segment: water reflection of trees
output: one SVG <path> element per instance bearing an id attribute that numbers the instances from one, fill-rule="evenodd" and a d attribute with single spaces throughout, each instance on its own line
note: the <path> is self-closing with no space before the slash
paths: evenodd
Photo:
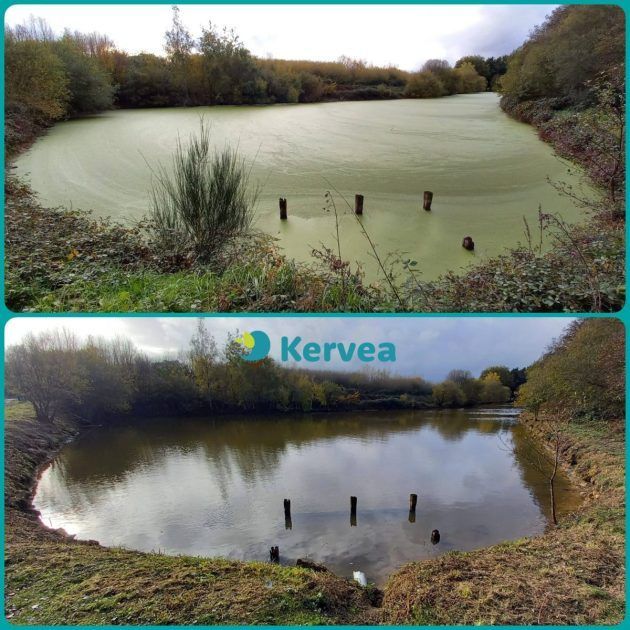
<path id="1" fill-rule="evenodd" d="M 178 456 L 199 459 L 213 477 L 223 497 L 227 498 L 230 481 L 237 474 L 247 484 L 268 478 L 279 469 L 282 459 L 289 451 L 345 438 L 356 440 L 383 441 L 395 434 L 421 434 L 423 428 L 432 429 L 448 442 L 461 441 L 468 432 L 488 434 L 506 433 L 520 443 L 527 439 L 524 429 L 517 427 L 508 415 L 479 413 L 474 410 L 429 410 L 431 411 L 371 412 L 251 418 L 236 416 L 224 418 L 156 419 L 133 426 L 95 430 L 63 452 L 58 472 L 67 482 L 82 485 L 86 491 L 90 485 L 98 486 L 100 481 L 122 479 L 146 467 L 159 469 L 169 458 Z M 537 470 L 517 458 L 515 462 L 524 483 L 543 512 L 548 515 L 547 487 Z M 567 482 L 562 478 L 559 492 L 561 505 L 566 492 Z"/>
<path id="2" fill-rule="evenodd" d="M 530 452 L 536 451 L 536 457 L 540 456 L 540 450 L 535 448 L 532 438 L 525 427 L 521 425 L 515 425 L 506 438 L 512 440 L 514 448 L 514 464 L 519 472 L 524 485 L 529 491 L 532 498 L 546 518 L 551 522 L 551 509 L 549 491 L 549 481 L 541 471 L 531 464 Z M 556 510 L 559 515 L 576 509 L 580 502 L 580 495 L 573 487 L 567 476 L 559 472 L 556 479 Z"/>
<path id="3" fill-rule="evenodd" d="M 466 410 L 400 411 L 302 415 L 289 417 L 285 415 L 254 418 L 239 416 L 216 418 L 175 419 L 165 418 L 126 427 L 95 429 L 63 452 L 64 471 L 69 481 L 75 481 L 101 477 L 117 478 L 126 474 L 135 467 L 158 464 L 167 455 L 201 453 L 216 466 L 226 461 L 234 463 L 245 478 L 272 472 L 279 464 L 282 456 L 291 448 L 302 448 L 317 442 L 333 441 L 342 438 L 373 440 L 384 439 L 393 434 L 416 432 L 425 426 L 433 429 L 444 439 L 450 441 L 461 440 L 468 431 L 493 433 L 502 429 L 504 422 L 490 419 L 476 420 Z"/>

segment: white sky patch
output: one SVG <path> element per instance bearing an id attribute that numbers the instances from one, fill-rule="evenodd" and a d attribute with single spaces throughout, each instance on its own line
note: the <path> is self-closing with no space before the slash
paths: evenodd
<path id="1" fill-rule="evenodd" d="M 573 318 L 566 317 L 506 318 L 474 317 L 210 317 L 204 318 L 205 324 L 221 348 L 229 333 L 262 330 L 271 338 L 271 357 L 280 359 L 281 336 L 301 336 L 302 344 L 310 342 L 374 343 L 390 342 L 396 346 L 396 363 L 363 363 L 356 359 L 346 364 L 337 359 L 329 363 L 290 362 L 284 365 L 326 369 L 340 369 L 359 370 L 368 365 L 373 368 L 385 368 L 396 374 L 421 376 L 434 382 L 443 379 L 452 368 L 468 369 L 475 375 L 490 365 L 503 364 L 509 367 L 525 367 L 541 356 L 552 340 L 560 335 Z M 66 317 L 44 318 L 29 317 L 10 320 L 5 329 L 5 347 L 19 343 L 27 334 L 65 328 L 74 332 L 79 339 L 95 336 L 108 339 L 127 337 L 151 358 L 176 357 L 186 350 L 197 323 L 195 317 Z"/>
<path id="2" fill-rule="evenodd" d="M 394 65 L 407 70 L 415 70 L 430 58 L 446 58 L 452 63 L 462 56 L 469 54 L 496 56 L 510 53 L 524 41 L 533 27 L 541 23 L 556 5 L 422 5 L 418 6 L 390 5 L 180 5 L 182 20 L 194 37 L 199 37 L 202 27 L 211 21 L 220 27 L 234 28 L 255 56 L 294 59 L 335 60 L 344 55 L 365 60 L 376 65 Z M 32 15 L 46 19 L 55 32 L 61 34 L 65 28 L 87 32 L 97 31 L 109 35 L 120 48 L 134 54 L 141 52 L 163 54 L 164 33 L 171 25 L 171 5 L 13 5 L 6 11 L 5 22 L 12 26 L 23 22 Z"/>

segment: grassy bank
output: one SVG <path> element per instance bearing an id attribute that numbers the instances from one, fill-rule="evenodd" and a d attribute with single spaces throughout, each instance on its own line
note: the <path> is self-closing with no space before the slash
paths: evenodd
<path id="1" fill-rule="evenodd" d="M 34 421 L 31 406 L 21 403 L 6 407 L 6 549 L 6 611 L 12 623 L 71 624 L 264 624 L 607 624 L 618 623 L 624 615 L 624 436 L 622 424 L 574 423 L 561 462 L 586 496 L 582 507 L 539 538 L 526 538 L 467 553 L 452 552 L 435 559 L 406 565 L 390 577 L 380 607 L 371 606 L 369 591 L 332 574 L 266 564 L 162 555 L 104 548 L 93 542 L 74 541 L 62 532 L 45 528 L 30 508 L 37 473 L 78 430 L 75 425 L 44 426 Z M 545 440 L 545 425 L 528 423 L 535 435 Z"/>
<path id="2" fill-rule="evenodd" d="M 550 529 L 541 537 L 522 539 L 467 553 L 453 552 L 431 561 L 408 564 L 393 575 L 386 586 L 383 607 L 384 621 L 394 624 L 497 624 L 501 625 L 616 624 L 623 619 L 625 611 L 625 533 L 624 436 L 623 423 L 598 423 L 587 422 L 570 425 L 567 445 L 562 454 L 561 464 L 584 490 L 585 502 L 577 512 L 561 520 L 558 527 Z M 525 420 L 538 439 L 547 439 L 545 425 Z"/>
<path id="3" fill-rule="evenodd" d="M 45 528 L 30 507 L 35 479 L 42 468 L 77 430 L 73 425 L 45 426 L 34 421 L 30 405 L 20 403 L 6 407 L 5 441 L 6 563 L 5 608 L 10 622 L 21 624 L 316 624 L 372 623 L 375 611 L 370 604 L 367 590 L 330 573 L 258 563 L 170 556 L 104 548 L 94 542 L 75 541 L 60 532 Z"/>

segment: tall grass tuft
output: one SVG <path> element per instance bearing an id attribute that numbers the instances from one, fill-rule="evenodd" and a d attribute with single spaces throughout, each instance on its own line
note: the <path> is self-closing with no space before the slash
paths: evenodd
<path id="1" fill-rule="evenodd" d="M 227 146 L 221 151 L 212 151 L 208 126 L 201 120 L 199 133 L 191 135 L 188 145 L 178 140 L 171 171 L 161 166 L 154 174 L 154 181 L 151 193 L 151 226 L 156 243 L 171 254 L 191 252 L 199 259 L 206 262 L 232 241 L 248 231 L 252 222 L 254 206 L 258 196 L 258 188 L 251 189 L 249 185 L 250 172 L 236 150 Z"/>

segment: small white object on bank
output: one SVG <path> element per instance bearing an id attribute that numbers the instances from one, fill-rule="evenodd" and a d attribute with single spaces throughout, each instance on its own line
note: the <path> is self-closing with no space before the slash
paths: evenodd
<path id="1" fill-rule="evenodd" d="M 367 582 L 366 575 L 361 571 L 354 571 L 353 574 L 353 579 L 359 583 L 363 587 L 367 586 Z"/>

